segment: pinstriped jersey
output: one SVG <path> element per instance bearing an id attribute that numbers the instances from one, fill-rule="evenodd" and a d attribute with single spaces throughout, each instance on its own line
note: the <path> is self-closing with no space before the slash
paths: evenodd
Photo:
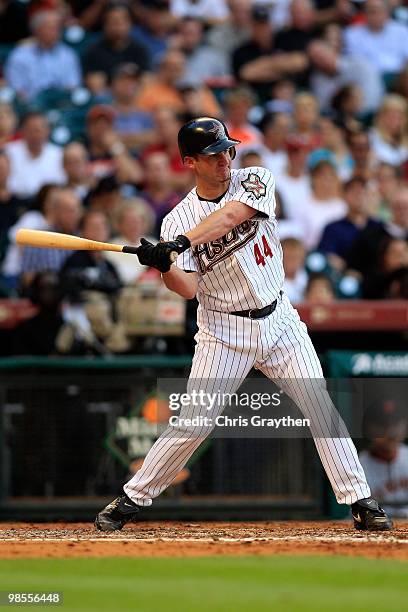
<path id="1" fill-rule="evenodd" d="M 195 187 L 164 219 L 161 230 L 161 238 L 166 241 L 173 240 L 178 234 L 184 234 L 196 226 L 213 212 L 219 209 L 232 200 L 241 202 L 255 209 L 257 214 L 218 239 L 205 244 L 194 246 L 178 256 L 176 264 L 180 269 L 198 272 L 198 289 L 197 298 L 202 309 L 224 312 L 230 312 L 262 307 L 271 303 L 277 298 L 282 287 L 284 277 L 281 248 L 277 233 L 277 224 L 275 214 L 275 181 L 270 171 L 260 167 L 250 167 L 245 169 L 231 170 L 231 178 L 227 191 L 220 199 L 213 201 L 200 198 Z"/>

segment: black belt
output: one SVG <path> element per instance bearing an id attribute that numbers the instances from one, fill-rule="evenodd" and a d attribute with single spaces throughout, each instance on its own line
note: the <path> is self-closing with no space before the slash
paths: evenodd
<path id="1" fill-rule="evenodd" d="M 271 304 L 259 309 L 251 309 L 242 311 L 238 311 L 229 313 L 230 314 L 243 317 L 247 317 L 251 319 L 258 319 L 266 317 L 273 313 L 276 308 L 278 300 L 276 299 Z"/>

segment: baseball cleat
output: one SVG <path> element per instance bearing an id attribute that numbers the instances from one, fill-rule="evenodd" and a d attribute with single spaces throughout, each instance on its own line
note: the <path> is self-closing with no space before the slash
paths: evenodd
<path id="1" fill-rule="evenodd" d="M 123 493 L 104 508 L 96 517 L 95 522 L 95 526 L 98 530 L 105 531 L 113 531 L 120 530 L 128 522 L 133 520 L 141 508 L 136 504 L 124 493 Z"/>
<path id="2" fill-rule="evenodd" d="M 393 528 L 393 524 L 391 520 L 380 506 L 376 500 L 370 497 L 355 502 L 351 507 L 355 528 L 359 530 L 376 531 L 390 530 Z"/>

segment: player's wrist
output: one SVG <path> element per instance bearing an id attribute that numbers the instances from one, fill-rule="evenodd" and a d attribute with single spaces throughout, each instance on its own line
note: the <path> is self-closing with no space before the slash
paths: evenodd
<path id="1" fill-rule="evenodd" d="M 177 253 L 181 253 L 185 251 L 191 247 L 191 243 L 189 239 L 186 235 L 178 235 L 176 238 L 175 242 L 177 245 Z"/>

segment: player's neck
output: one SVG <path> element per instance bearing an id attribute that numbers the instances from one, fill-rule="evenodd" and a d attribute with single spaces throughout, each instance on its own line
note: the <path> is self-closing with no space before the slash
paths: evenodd
<path id="1" fill-rule="evenodd" d="M 227 180 L 220 183 L 214 184 L 210 184 L 197 180 L 197 185 L 196 189 L 197 195 L 199 199 L 207 201 L 216 200 L 225 194 L 229 187 L 230 179 Z"/>

